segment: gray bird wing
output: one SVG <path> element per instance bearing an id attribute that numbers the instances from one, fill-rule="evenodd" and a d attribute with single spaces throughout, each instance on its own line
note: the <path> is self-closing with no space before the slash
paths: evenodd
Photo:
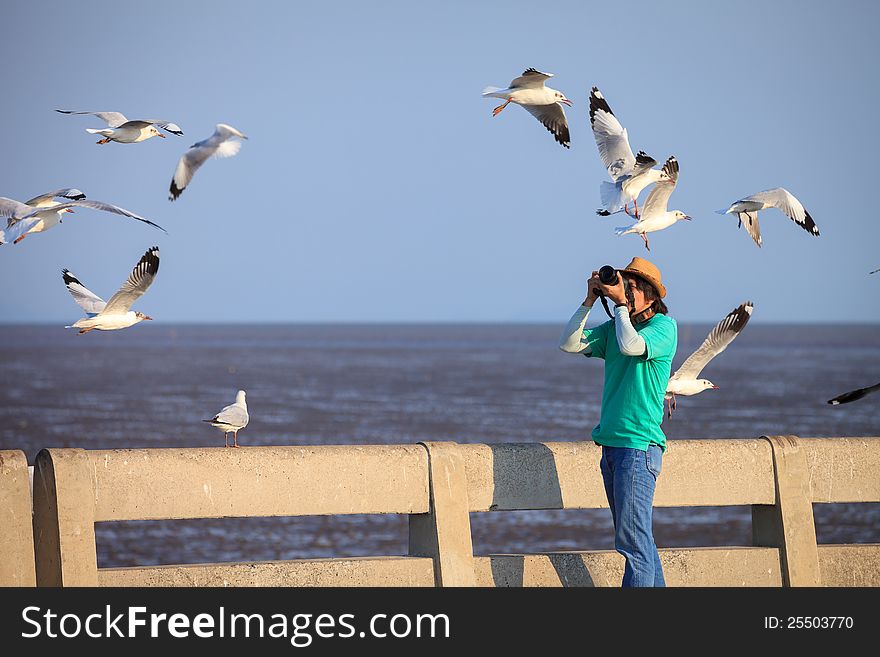
<path id="1" fill-rule="evenodd" d="M 125 282 L 115 294 L 110 298 L 101 314 L 123 314 L 129 311 L 130 307 L 138 298 L 144 294 L 152 283 L 157 273 L 159 265 L 159 248 L 155 245 L 143 255 Z"/>
<path id="2" fill-rule="evenodd" d="M 509 88 L 536 88 L 544 86 L 546 80 L 554 76 L 553 74 L 541 72 L 533 68 L 529 68 L 523 72 L 521 76 L 516 78 L 510 83 Z"/>
<path id="3" fill-rule="evenodd" d="M 570 135 L 566 117 L 562 107 L 557 103 L 553 103 L 546 105 L 522 105 L 525 109 L 542 123 L 553 135 L 556 141 L 566 148 L 570 148 Z"/>
<path id="4" fill-rule="evenodd" d="M 629 144 L 627 132 L 620 123 L 597 87 L 593 87 L 591 93 L 589 115 L 594 137 L 602 160 L 612 180 L 616 182 L 621 176 L 631 173 L 636 163 L 636 159 Z"/>
<path id="5" fill-rule="evenodd" d="M 33 211 L 33 207 L 15 200 L 4 197 L 0 197 L 0 217 L 4 217 L 8 218 L 7 228 L 21 219 L 27 216 Z"/>
<path id="6" fill-rule="evenodd" d="M 150 225 L 167 233 L 164 228 L 153 222 L 121 207 L 101 201 L 90 199 L 81 199 L 68 201 L 55 205 L 50 208 L 40 208 L 36 209 L 30 208 L 32 211 L 28 216 L 32 216 L 50 209 L 57 211 L 65 208 L 78 207 L 83 207 L 112 213 L 123 216 L 129 217 Z"/>
<path id="7" fill-rule="evenodd" d="M 757 211 L 745 212 L 746 211 L 737 213 L 739 219 L 740 225 L 743 225 L 758 247 L 762 247 L 762 240 Z"/>
<path id="8" fill-rule="evenodd" d="M 650 216 L 656 213 L 666 213 L 668 201 L 676 186 L 679 172 L 679 166 L 676 158 L 672 155 L 666 162 L 663 167 L 663 171 L 669 176 L 669 181 L 662 181 L 655 183 L 647 198 L 644 206 L 642 210 L 642 215 L 646 216 Z"/>
<path id="9" fill-rule="evenodd" d="M 726 349 L 729 344 L 736 338 L 749 321 L 753 308 L 752 302 L 747 301 L 732 311 L 714 327 L 700 347 L 690 355 L 673 375 L 670 379 L 696 379 L 709 361 Z"/>
<path id="10" fill-rule="evenodd" d="M 117 112 L 101 112 L 79 111 L 62 110 L 56 109 L 55 111 L 63 114 L 80 115 L 93 115 L 105 122 L 110 128 L 118 128 L 129 120 L 121 113 Z"/>
<path id="11" fill-rule="evenodd" d="M 73 273 L 63 268 L 62 272 L 64 283 L 75 301 L 89 316 L 93 316 L 101 312 L 106 306 L 106 302 L 83 285 L 76 277 Z"/>
<path id="12" fill-rule="evenodd" d="M 54 201 L 55 198 L 63 198 L 71 200 L 80 200 L 85 198 L 85 194 L 79 190 L 74 188 L 63 188 L 54 191 L 45 193 L 41 195 L 32 198 L 25 202 L 26 205 L 36 207 L 44 203 Z"/>
<path id="13" fill-rule="evenodd" d="M 249 416 L 246 410 L 237 404 L 232 404 L 223 408 L 212 420 L 213 423 L 228 425 L 234 427 L 243 428 L 249 423 Z"/>
<path id="14" fill-rule="evenodd" d="M 794 222 L 808 232 L 816 236 L 820 234 L 817 226 L 800 201 L 784 188 L 775 188 L 767 191 L 760 192 L 742 200 L 745 201 L 755 201 L 763 203 L 767 206 L 779 209 Z"/>

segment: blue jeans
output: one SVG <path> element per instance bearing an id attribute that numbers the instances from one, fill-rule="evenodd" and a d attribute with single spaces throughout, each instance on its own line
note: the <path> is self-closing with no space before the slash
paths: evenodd
<path id="1" fill-rule="evenodd" d="M 653 498 L 656 481 L 661 469 L 662 452 L 659 446 L 651 444 L 646 452 L 638 449 L 603 446 L 600 466 L 615 529 L 615 549 L 625 557 L 625 568 L 622 587 L 664 587 L 665 583 L 662 567 L 653 537 L 652 526 Z"/>

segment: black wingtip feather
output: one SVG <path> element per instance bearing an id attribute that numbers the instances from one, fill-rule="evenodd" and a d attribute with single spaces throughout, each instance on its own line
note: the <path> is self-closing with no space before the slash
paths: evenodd
<path id="1" fill-rule="evenodd" d="M 169 188 L 169 200 L 173 202 L 183 193 L 183 189 L 177 187 L 173 179 Z"/>
<path id="2" fill-rule="evenodd" d="M 593 87 L 590 96 L 590 102 L 589 115 L 592 126 L 595 120 L 595 115 L 597 111 L 604 111 L 609 114 L 614 115 L 610 107 L 597 87 Z"/>

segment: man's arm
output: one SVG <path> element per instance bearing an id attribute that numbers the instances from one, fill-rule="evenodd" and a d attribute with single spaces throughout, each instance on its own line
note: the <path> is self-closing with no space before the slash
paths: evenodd
<path id="1" fill-rule="evenodd" d="M 560 338 L 559 345 L 560 350 L 570 353 L 591 353 L 591 345 L 582 340 L 585 326 L 592 304 L 586 305 L 586 300 L 574 313 L 567 324 Z"/>
<path id="2" fill-rule="evenodd" d="M 615 331 L 618 344 L 621 353 L 627 356 L 640 356 L 646 354 L 647 346 L 645 340 L 640 336 L 633 326 L 630 319 L 628 307 L 619 305 L 614 308 L 615 322 Z"/>

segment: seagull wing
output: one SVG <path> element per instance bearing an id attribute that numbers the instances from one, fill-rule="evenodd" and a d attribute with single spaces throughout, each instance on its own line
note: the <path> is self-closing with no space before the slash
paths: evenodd
<path id="1" fill-rule="evenodd" d="M 812 218 L 798 199 L 784 188 L 776 188 L 754 194 L 743 201 L 755 201 L 763 203 L 767 206 L 778 208 L 798 225 L 813 235 L 819 236 L 819 230 Z"/>
<path id="2" fill-rule="evenodd" d="M 74 188 L 63 188 L 34 197 L 25 202 L 27 206 L 38 207 L 53 203 L 55 198 L 63 198 L 73 200 L 80 200 L 85 198 L 85 194 L 79 190 Z"/>
<path id="3" fill-rule="evenodd" d="M 101 314 L 122 314 L 128 312 L 134 301 L 144 294 L 155 278 L 159 265 L 159 248 L 155 245 L 145 253 L 134 268 L 126 281 L 107 303 Z"/>
<path id="4" fill-rule="evenodd" d="M 211 137 L 195 144 L 180 158 L 169 188 L 169 200 L 176 200 L 190 183 L 196 171 L 211 157 L 231 157 L 238 153 L 241 147 L 241 142 L 236 139 L 227 139 L 217 131 Z"/>
<path id="5" fill-rule="evenodd" d="M 672 155 L 666 162 L 663 167 L 663 171 L 669 176 L 669 181 L 661 181 L 655 184 L 647 198 L 641 214 L 644 216 L 649 216 L 655 213 L 665 213 L 667 209 L 668 200 L 676 186 L 679 172 L 679 166 L 676 158 Z"/>
<path id="6" fill-rule="evenodd" d="M 173 134 L 180 136 L 184 134 L 181 128 L 176 124 L 168 121 L 156 119 L 146 119 L 145 122 L 151 124 L 155 125 L 164 130 Z"/>
<path id="7" fill-rule="evenodd" d="M 12 199 L 4 197 L 0 197 L 0 217 L 5 217 L 9 220 L 7 224 L 7 228 L 21 219 L 29 215 L 34 210 L 31 206 Z"/>
<path id="8" fill-rule="evenodd" d="M 847 392 L 830 400 L 826 403 L 833 405 L 837 405 L 847 403 L 858 400 L 875 391 L 880 390 L 880 383 L 875 385 Z"/>
<path id="9" fill-rule="evenodd" d="M 89 199 L 80 199 L 68 201 L 54 205 L 50 209 L 55 211 L 72 207 L 84 207 L 116 214 L 132 218 L 150 225 L 167 233 L 165 229 L 151 221 L 123 208 L 101 201 Z M 46 208 L 31 211 L 30 216 L 37 214 L 37 212 L 46 210 Z"/>
<path id="10" fill-rule="evenodd" d="M 106 302 L 87 288 L 67 269 L 62 270 L 64 283 L 75 301 L 90 317 L 100 313 L 106 307 Z"/>
<path id="11" fill-rule="evenodd" d="M 673 375 L 671 379 L 696 379 L 709 361 L 726 349 L 729 344 L 736 338 L 749 321 L 753 308 L 752 302 L 747 301 L 732 311 L 720 322 L 715 326 L 698 349 L 690 355 Z"/>
<path id="12" fill-rule="evenodd" d="M 737 213 L 741 225 L 745 226 L 746 230 L 755 242 L 759 248 L 762 246 L 762 240 L 758 218 L 758 211 L 744 212 L 746 211 Z"/>
<path id="13" fill-rule="evenodd" d="M 211 421 L 212 423 L 232 426 L 242 428 L 248 424 L 249 416 L 246 410 L 239 405 L 232 404 L 222 409 Z"/>
<path id="14" fill-rule="evenodd" d="M 521 76 L 516 78 L 510 83 L 509 88 L 535 88 L 544 86 L 545 81 L 553 76 L 553 74 L 541 72 L 533 68 L 529 68 L 523 72 Z"/>
<path id="15" fill-rule="evenodd" d="M 0 245 L 10 242 L 13 243 L 18 239 L 27 233 L 42 221 L 42 217 L 35 216 L 19 220 L 10 219 L 6 229 L 0 229 Z"/>
<path id="16" fill-rule="evenodd" d="M 590 107 L 589 114 L 593 132 L 600 156 L 612 180 L 616 182 L 620 177 L 631 172 L 636 163 L 636 159 L 629 144 L 627 133 L 611 110 L 607 102 L 597 87 L 593 87 L 590 96 Z"/>
<path id="17" fill-rule="evenodd" d="M 93 115 L 105 122 L 110 128 L 116 128 L 127 122 L 128 120 L 122 113 L 116 112 L 101 112 L 79 111 L 62 110 L 56 109 L 55 111 L 63 114 L 80 115 Z"/>
<path id="18" fill-rule="evenodd" d="M 545 105 L 521 105 L 544 125 L 553 135 L 556 141 L 566 148 L 570 148 L 570 135 L 566 117 L 562 107 L 557 103 Z"/>

